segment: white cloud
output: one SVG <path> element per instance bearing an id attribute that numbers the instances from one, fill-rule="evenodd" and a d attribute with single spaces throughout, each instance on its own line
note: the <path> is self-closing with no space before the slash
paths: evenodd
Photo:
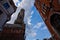
<path id="1" fill-rule="evenodd" d="M 47 28 L 47 26 L 43 26 L 45 27 L 41 28 L 41 30 L 46 30 Z"/>
<path id="2" fill-rule="evenodd" d="M 11 20 L 7 23 L 9 23 L 13 24 L 16 19 L 18 14 L 22 8 L 25 9 L 25 10 L 24 23 L 27 25 L 25 26 L 29 28 L 27 29 L 26 30 L 26 35 L 25 33 L 26 37 L 28 35 L 32 35 L 30 36 L 35 37 L 36 36 L 36 32 L 34 30 L 32 33 L 31 27 L 32 29 L 31 25 L 32 27 L 31 22 L 31 17 L 33 16 L 31 16 L 34 12 L 35 11 L 31 11 L 32 6 L 34 6 L 34 4 L 35 0 L 21 0 L 23 1 L 19 3 L 18 6 L 18 7 L 15 13 L 13 14 Z M 15 4 L 17 1 L 18 0 L 14 0 Z"/>
<path id="3" fill-rule="evenodd" d="M 20 2 L 17 0 L 13 0 L 13 1 L 17 7 L 16 3 Z"/>
<path id="4" fill-rule="evenodd" d="M 11 19 L 11 20 L 6 23 L 8 23 L 13 24 L 14 22 L 17 18 L 18 14 L 20 10 L 17 9 L 15 13 L 12 14 Z"/>
<path id="5" fill-rule="evenodd" d="M 33 14 L 35 12 L 33 11 L 30 13 Z"/>
<path id="6" fill-rule="evenodd" d="M 40 22 L 36 24 L 33 28 L 40 28 L 43 24 L 43 22 Z"/>
<path id="7" fill-rule="evenodd" d="M 34 4 L 34 0 L 22 0 L 22 2 L 20 2 L 16 11 L 12 16 L 10 21 L 7 23 L 9 23 L 13 24 L 16 19 L 19 12 L 20 12 L 21 8 L 25 9 L 25 15 L 24 20 L 25 24 L 31 24 L 30 21 L 31 23 L 30 17 L 32 17 L 31 14 L 31 9 Z M 17 0 L 13 0 L 15 4 L 19 1 Z"/>
<path id="8" fill-rule="evenodd" d="M 32 37 L 36 37 L 37 33 L 35 32 L 33 32 L 31 33 Z"/>
<path id="9" fill-rule="evenodd" d="M 52 37 L 51 33 L 50 36 L 47 38 L 51 38 Z"/>
<path id="10" fill-rule="evenodd" d="M 31 21 L 32 15 L 34 12 L 35 11 L 32 11 L 30 16 L 28 16 L 30 17 L 26 19 L 28 19 L 27 23 L 28 21 L 28 25 L 31 25 Z"/>
<path id="11" fill-rule="evenodd" d="M 36 24 L 33 28 L 33 29 L 37 29 L 40 28 L 42 30 L 46 30 L 47 28 L 47 26 L 43 23 L 45 22 L 40 22 Z"/>
<path id="12" fill-rule="evenodd" d="M 47 29 L 46 25 L 43 29 Z"/>
<path id="13" fill-rule="evenodd" d="M 27 31 L 29 30 L 26 31 L 26 35 L 32 37 L 36 37 L 37 34 L 36 31 L 33 30 L 33 32 L 31 28 L 31 30 Z"/>
<path id="14" fill-rule="evenodd" d="M 13 0 L 15 4 L 16 2 L 17 4 L 18 0 Z"/>

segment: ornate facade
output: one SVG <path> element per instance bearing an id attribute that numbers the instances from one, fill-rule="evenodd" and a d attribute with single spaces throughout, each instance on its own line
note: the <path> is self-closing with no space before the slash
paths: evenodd
<path id="1" fill-rule="evenodd" d="M 35 0 L 35 5 L 37 9 L 42 17 L 50 32 L 52 36 L 55 40 L 60 40 L 60 0 Z"/>

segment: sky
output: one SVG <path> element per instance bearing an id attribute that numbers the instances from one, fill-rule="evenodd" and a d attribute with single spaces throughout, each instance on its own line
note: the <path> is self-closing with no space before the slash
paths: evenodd
<path id="1" fill-rule="evenodd" d="M 24 40 L 37 40 L 35 39 L 43 40 L 45 38 L 50 38 L 51 36 L 42 18 L 40 15 L 40 14 L 34 5 L 35 0 L 13 0 L 15 4 L 17 7 L 17 9 L 15 13 L 11 16 L 11 20 L 8 22 L 6 23 L 10 23 L 13 24 L 16 19 L 18 14 L 22 8 L 25 9 L 24 22 L 26 25 L 26 29 L 25 33 L 26 39 Z"/>

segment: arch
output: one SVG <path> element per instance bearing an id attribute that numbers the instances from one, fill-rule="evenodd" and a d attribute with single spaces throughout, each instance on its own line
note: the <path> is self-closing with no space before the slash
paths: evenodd
<path id="1" fill-rule="evenodd" d="M 56 29 L 56 31 L 60 36 L 60 14 L 56 14 L 58 13 L 54 14 L 50 17 L 50 22 L 54 29 L 55 31 Z"/>

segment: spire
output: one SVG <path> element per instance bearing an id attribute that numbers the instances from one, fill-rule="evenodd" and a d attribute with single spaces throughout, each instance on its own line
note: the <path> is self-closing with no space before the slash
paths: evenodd
<path id="1" fill-rule="evenodd" d="M 24 22 L 23 23 L 24 18 L 24 14 L 25 10 L 23 9 L 21 9 L 20 13 L 18 15 L 17 19 L 15 20 L 15 24 L 23 24 Z"/>

